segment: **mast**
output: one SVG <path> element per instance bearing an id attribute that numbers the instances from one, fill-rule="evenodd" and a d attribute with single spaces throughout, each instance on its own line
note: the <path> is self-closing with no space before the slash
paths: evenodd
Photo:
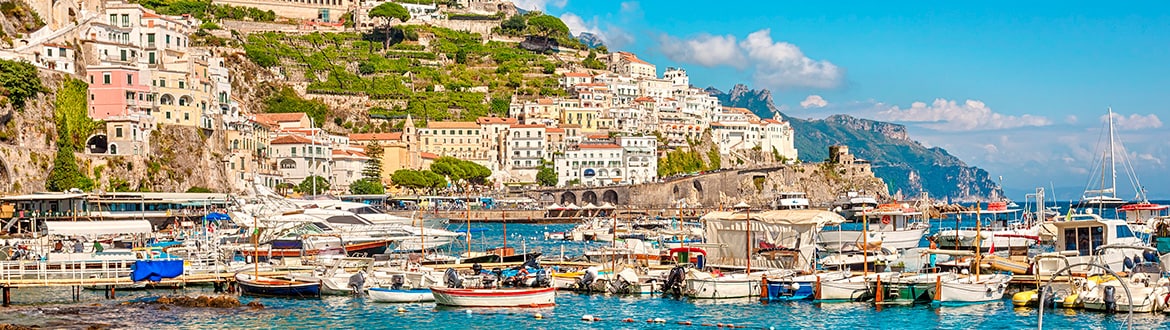
<path id="1" fill-rule="evenodd" d="M 1108 115 L 1109 151 L 1109 158 L 1110 178 L 1111 182 L 1110 189 L 1111 197 L 1116 198 L 1116 169 L 1115 142 L 1112 111 L 1110 106 L 1108 109 Z"/>
<path id="2" fill-rule="evenodd" d="M 466 241 L 467 242 L 466 249 L 466 255 L 469 259 L 471 256 L 471 233 L 470 210 L 470 206 L 468 203 L 467 207 L 466 220 L 466 231 L 467 229 L 466 236 L 467 234 Z"/>
<path id="3" fill-rule="evenodd" d="M 750 275 L 751 265 L 751 249 L 752 241 L 751 234 L 750 205 L 746 209 L 745 225 L 745 231 L 747 239 L 745 243 L 746 253 L 746 262 L 745 275 Z"/>
<path id="4" fill-rule="evenodd" d="M 981 206 L 978 201 L 976 204 L 976 231 L 975 242 L 976 254 L 974 262 L 972 266 L 975 270 L 975 277 L 974 281 L 978 281 L 979 277 L 981 262 L 981 249 L 982 251 L 981 242 Z"/>
<path id="5" fill-rule="evenodd" d="M 862 247 L 863 263 L 863 274 L 868 276 L 868 228 L 867 211 L 863 209 L 862 211 L 863 229 L 862 237 L 863 243 Z"/>

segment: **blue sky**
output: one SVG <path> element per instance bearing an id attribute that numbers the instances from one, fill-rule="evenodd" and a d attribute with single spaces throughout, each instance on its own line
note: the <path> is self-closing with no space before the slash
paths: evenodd
<path id="1" fill-rule="evenodd" d="M 685 67 L 698 87 L 712 86 L 725 90 L 737 83 L 773 90 L 777 104 L 790 116 L 814 119 L 837 113 L 906 124 L 913 138 L 933 146 L 941 146 L 971 164 L 987 169 L 995 177 L 1002 176 L 1009 192 L 1055 186 L 1059 195 L 1071 195 L 1085 188 L 1101 153 L 1098 143 L 1107 107 L 1112 107 L 1116 114 L 1118 134 L 1139 178 L 1152 197 L 1170 198 L 1170 176 L 1166 175 L 1170 152 L 1170 130 L 1161 122 L 1170 118 L 1170 107 L 1164 99 L 1170 88 L 1170 3 L 1152 1 L 1121 4 L 1110 2 L 896 2 L 676 1 L 517 0 L 519 6 L 560 16 L 575 32 L 590 31 L 601 35 L 611 48 L 631 51 L 662 69 L 669 66 Z M 1128 198 L 1134 191 L 1125 175 L 1119 175 L 1119 190 Z"/>

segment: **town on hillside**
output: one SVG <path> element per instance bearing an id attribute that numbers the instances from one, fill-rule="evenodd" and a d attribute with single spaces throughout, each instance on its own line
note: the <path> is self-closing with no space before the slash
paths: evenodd
<path id="1" fill-rule="evenodd" d="M 491 172 L 483 181 L 493 188 L 541 186 L 597 186 L 638 184 L 659 181 L 668 176 L 743 165 L 745 159 L 760 162 L 795 162 L 798 158 L 792 126 L 780 118 L 761 118 L 745 108 L 725 107 L 705 90 L 692 86 L 684 68 L 666 68 L 660 76 L 658 67 L 629 52 L 604 50 L 589 68 L 556 69 L 557 95 L 512 95 L 505 116 L 493 114 L 469 121 L 435 120 L 411 113 L 393 119 L 396 129 L 380 132 L 349 133 L 326 130 L 307 113 L 267 113 L 244 105 L 233 92 L 234 77 L 216 47 L 192 46 L 192 39 L 217 22 L 201 20 L 194 15 L 163 15 L 136 3 L 113 0 L 34 1 L 33 9 L 49 21 L 42 29 L 22 37 L 0 53 L 0 58 L 29 62 L 42 69 L 74 75 L 88 84 L 88 116 L 106 127 L 85 141 L 84 153 L 106 157 L 152 154 L 151 144 L 163 124 L 223 132 L 229 153 L 222 161 L 234 191 L 248 191 L 256 184 L 278 189 L 295 187 L 312 180 L 315 193 L 358 193 L 371 191 L 354 186 L 377 175 L 384 187 L 427 187 L 403 176 L 395 183 L 396 173 L 427 170 L 448 157 L 482 166 Z M 236 8 L 250 8 L 243 20 L 218 22 L 240 25 L 240 31 L 300 33 L 354 29 L 371 31 L 387 22 L 369 13 L 384 1 L 332 1 L 214 0 L 210 4 Z M 523 12 L 507 1 L 456 0 L 452 1 L 400 1 L 410 18 L 401 24 L 435 25 L 494 38 L 505 38 L 492 32 L 504 18 Z M 297 24 L 247 23 L 267 14 Z M 318 190 L 315 177 L 323 179 Z"/>

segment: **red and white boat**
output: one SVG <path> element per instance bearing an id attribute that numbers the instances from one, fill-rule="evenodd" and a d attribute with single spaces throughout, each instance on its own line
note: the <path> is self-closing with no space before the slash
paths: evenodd
<path id="1" fill-rule="evenodd" d="M 556 293 L 554 288 L 508 289 L 471 289 L 436 287 L 431 287 L 435 302 L 440 305 L 463 307 L 547 307 L 554 306 Z"/>

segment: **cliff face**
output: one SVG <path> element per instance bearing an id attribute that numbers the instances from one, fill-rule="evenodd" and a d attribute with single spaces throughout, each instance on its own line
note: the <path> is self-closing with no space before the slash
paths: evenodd
<path id="1" fill-rule="evenodd" d="M 803 161 L 819 162 L 828 158 L 828 146 L 836 144 L 847 145 L 857 157 L 870 161 L 875 175 L 884 180 L 892 194 L 900 193 L 906 197 L 917 196 L 921 190 L 929 193 L 931 198 L 948 198 L 962 200 L 985 199 L 993 195 L 1002 196 L 1002 192 L 987 172 L 979 168 L 968 165 L 942 148 L 928 148 L 910 138 L 904 125 L 857 118 L 846 115 L 834 115 L 818 120 L 806 120 L 784 116 L 792 125 L 796 133 L 795 144 Z M 780 110 L 772 103 L 772 94 L 766 90 L 749 90 L 745 85 L 736 85 L 730 92 L 725 93 L 712 88 L 707 89 L 725 105 L 748 108 L 761 117 L 771 117 Z"/>

